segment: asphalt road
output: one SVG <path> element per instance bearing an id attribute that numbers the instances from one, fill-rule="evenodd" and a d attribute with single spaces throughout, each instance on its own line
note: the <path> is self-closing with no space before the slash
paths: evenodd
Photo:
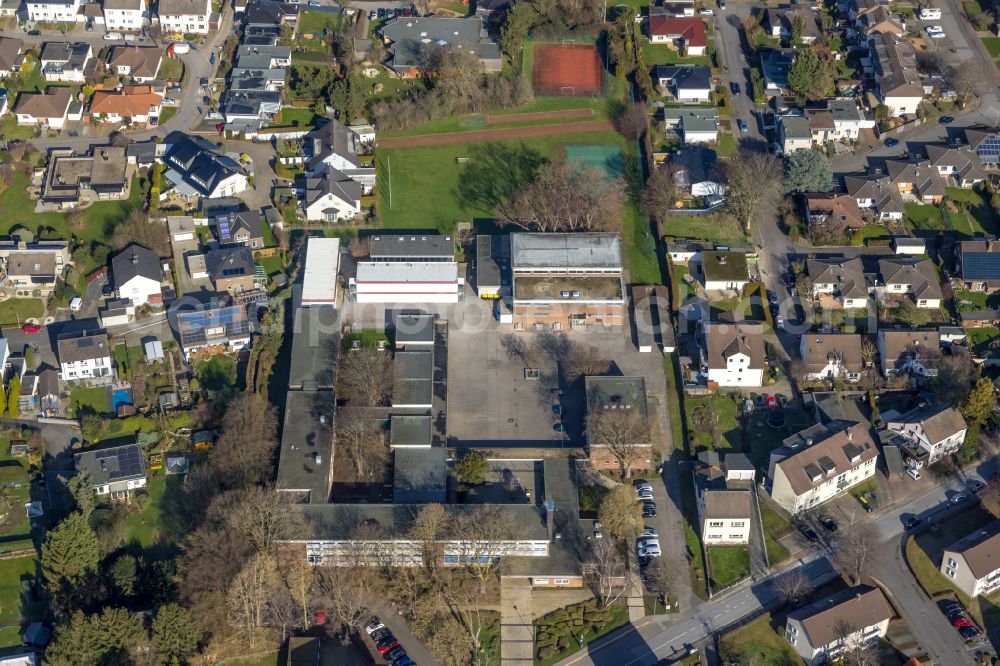
<path id="1" fill-rule="evenodd" d="M 740 5 L 729 3 L 726 10 L 715 9 L 716 44 L 724 87 L 729 88 L 734 83 L 738 85 L 741 92 L 737 95 L 730 95 L 732 130 L 734 136 L 741 146 L 761 150 L 767 148 L 761 121 L 761 107 L 754 102 L 750 93 L 750 68 L 742 35 L 741 21 L 749 16 L 755 7 L 760 10 L 759 5 Z M 746 120 L 749 132 L 741 133 L 737 126 L 737 119 Z"/>

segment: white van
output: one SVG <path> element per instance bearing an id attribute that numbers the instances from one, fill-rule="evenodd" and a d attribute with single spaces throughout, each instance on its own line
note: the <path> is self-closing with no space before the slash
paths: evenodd
<path id="1" fill-rule="evenodd" d="M 906 472 L 909 476 L 915 480 L 919 480 L 922 476 L 918 470 L 911 468 L 907 468 Z"/>
<path id="2" fill-rule="evenodd" d="M 82 300 L 79 296 L 72 298 L 69 305 L 69 309 L 73 312 L 77 312 L 81 310 L 82 306 Z"/>
<path id="3" fill-rule="evenodd" d="M 924 21 L 931 20 L 940 20 L 942 16 L 941 8 L 922 8 L 919 13 L 919 19 Z"/>

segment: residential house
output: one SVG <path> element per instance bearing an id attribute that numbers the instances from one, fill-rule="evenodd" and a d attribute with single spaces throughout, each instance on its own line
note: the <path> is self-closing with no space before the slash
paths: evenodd
<path id="1" fill-rule="evenodd" d="M 718 138 L 718 113 L 714 108 L 692 107 L 671 107 L 663 109 L 665 128 L 673 131 L 680 136 L 685 144 L 703 144 L 716 142 Z"/>
<path id="2" fill-rule="evenodd" d="M 880 102 L 889 108 L 891 116 L 915 116 L 919 105 L 925 93 L 917 67 L 915 51 L 907 39 L 888 32 L 872 35 L 869 39 L 870 56 L 873 63 L 873 73 L 877 95 Z"/>
<path id="3" fill-rule="evenodd" d="M 819 225 L 841 229 L 860 229 L 865 223 L 856 199 L 847 194 L 807 193 L 803 195 L 806 221 L 810 225 Z"/>
<path id="4" fill-rule="evenodd" d="M 864 367 L 862 351 L 862 338 L 860 334 L 852 333 L 826 333 L 808 332 L 801 335 L 800 342 L 800 355 L 805 365 L 805 377 L 810 380 L 828 380 L 841 379 L 851 382 L 860 381 Z"/>
<path id="5" fill-rule="evenodd" d="M 105 25 L 108 30 L 119 31 L 140 31 L 145 27 L 147 20 L 147 8 L 145 0 L 102 0 L 102 7 Z"/>
<path id="6" fill-rule="evenodd" d="M 930 259 L 899 258 L 879 259 L 879 271 L 881 278 L 881 290 L 887 295 L 909 295 L 917 308 L 939 309 L 943 299 L 943 293 L 936 268 Z"/>
<path id="7" fill-rule="evenodd" d="M 57 281 L 70 261 L 69 245 L 64 241 L 44 242 L 28 244 L 20 242 L 3 243 L 0 247 L 0 266 L 9 286 L 25 290 L 38 291 L 45 297 L 54 290 Z"/>
<path id="8" fill-rule="evenodd" d="M 78 473 L 86 473 L 98 496 L 109 495 L 112 501 L 126 500 L 131 492 L 145 487 L 147 482 L 143 451 L 137 443 L 120 446 L 87 450 L 74 454 L 74 463 Z"/>
<path id="9" fill-rule="evenodd" d="M 856 142 L 860 137 L 861 130 L 875 128 L 875 121 L 865 117 L 858 105 L 853 99 L 827 99 L 826 104 L 826 110 L 832 114 L 833 118 L 834 128 L 832 136 L 827 135 L 822 137 L 814 136 L 816 141 L 831 139 L 837 140 L 846 139 Z"/>
<path id="10" fill-rule="evenodd" d="M 886 634 L 890 620 L 895 616 L 894 610 L 879 587 L 863 585 L 843 590 L 805 607 L 789 612 L 785 627 L 785 637 L 807 666 L 814 666 L 833 662 L 847 650 L 862 649 L 877 645 Z"/>
<path id="11" fill-rule="evenodd" d="M 932 377 L 937 375 L 940 356 L 940 342 L 938 333 L 934 331 L 906 330 L 889 330 L 883 329 L 878 332 L 877 344 L 882 372 L 887 377 L 908 374 L 915 377 Z"/>
<path id="12" fill-rule="evenodd" d="M 944 549 L 940 569 L 941 573 L 953 581 L 956 587 L 970 597 L 985 596 L 1000 588 L 1000 520 L 996 520 L 984 527 L 975 531 Z"/>
<path id="13" fill-rule="evenodd" d="M 131 186 L 125 148 L 110 146 L 92 146 L 90 154 L 74 154 L 71 149 L 51 148 L 39 200 L 48 209 L 69 209 L 100 200 L 116 200 L 127 199 Z"/>
<path id="14" fill-rule="evenodd" d="M 174 184 L 178 194 L 187 197 L 215 198 L 234 195 L 247 189 L 248 185 L 246 171 L 231 158 L 220 153 L 211 143 L 185 135 L 178 137 L 167 137 L 172 140 L 162 160 L 167 169 L 163 177 Z"/>
<path id="15" fill-rule="evenodd" d="M 959 241 L 956 246 L 958 273 L 964 283 L 966 288 L 972 291 L 992 293 L 1000 289 L 1000 242 L 994 239 L 980 239 L 982 240 Z"/>
<path id="16" fill-rule="evenodd" d="M 61 129 L 65 123 L 72 100 L 73 92 L 71 88 L 58 86 L 48 87 L 45 92 L 33 93 L 22 92 L 19 96 L 13 110 L 19 125 L 38 125 L 54 129 Z"/>
<path id="17" fill-rule="evenodd" d="M 683 18 L 695 16 L 695 5 L 694 0 L 665 0 L 662 4 L 654 5 L 649 5 L 649 17 Z"/>
<path id="18" fill-rule="evenodd" d="M 733 290 L 742 291 L 750 281 L 746 253 L 741 251 L 703 251 L 702 256 L 701 269 L 706 290 L 711 291 Z"/>
<path id="19" fill-rule="evenodd" d="M 157 47 L 115 46 L 110 49 L 108 61 L 108 68 L 114 73 L 119 76 L 129 77 L 137 83 L 149 83 L 158 77 L 163 55 L 162 51 Z"/>
<path id="20" fill-rule="evenodd" d="M 210 222 L 213 232 L 220 245 L 224 246 L 235 245 L 241 245 L 254 250 L 265 248 L 264 226 L 266 222 L 260 211 L 239 211 L 234 213 L 229 213 L 215 217 Z"/>
<path id="21" fill-rule="evenodd" d="M 107 334 L 102 331 L 94 332 L 85 331 L 60 338 L 57 343 L 58 360 L 60 364 L 60 379 L 65 382 L 84 380 L 112 380 L 114 376 L 111 358 L 111 350 Z"/>
<path id="22" fill-rule="evenodd" d="M 881 175 L 871 175 L 867 176 L 844 176 L 844 183 L 847 194 L 854 198 L 861 209 L 871 211 L 877 220 L 897 220 L 902 219 L 904 212 L 904 204 L 898 187 L 891 183 L 888 177 Z"/>
<path id="23" fill-rule="evenodd" d="M 240 89 L 239 84 L 247 80 L 243 79 L 232 82 L 236 87 L 231 85 L 224 93 L 222 101 L 223 112 L 227 124 L 240 131 L 257 130 L 267 121 L 280 111 L 282 104 L 282 96 L 281 91 L 262 89 L 262 81 L 254 79 L 249 82 L 250 89 Z"/>
<path id="24" fill-rule="evenodd" d="M 215 303 L 197 310 L 178 312 L 176 317 L 179 342 L 186 359 L 203 354 L 236 353 L 248 347 L 251 340 L 251 327 L 246 304 L 223 305 Z"/>
<path id="25" fill-rule="evenodd" d="M 620 326 L 625 324 L 626 306 L 621 240 L 617 233 L 519 233 L 511 235 L 512 311 L 515 330 L 540 330 L 544 328 L 555 330 L 585 329 L 591 326 Z"/>
<path id="26" fill-rule="evenodd" d="M 162 304 L 161 278 L 162 274 L 159 257 L 154 251 L 133 243 L 115 255 L 111 262 L 113 278 L 119 297 L 130 301 L 133 306 L 151 305 L 158 306 Z"/>
<path id="27" fill-rule="evenodd" d="M 767 26 L 771 37 L 790 41 L 798 26 L 801 44 L 813 44 L 820 34 L 815 12 L 808 7 L 795 10 L 781 10 L 770 8 L 767 12 Z"/>
<path id="28" fill-rule="evenodd" d="M 763 385 L 763 375 L 765 367 L 765 352 L 763 334 L 760 326 L 755 324 L 733 323 L 705 323 L 704 328 L 703 364 L 707 369 L 707 380 L 720 386 L 755 387 Z"/>
<path id="29" fill-rule="evenodd" d="M 822 301 L 827 297 L 832 297 L 834 304 L 826 306 L 846 308 L 868 308 L 869 290 L 860 258 L 855 257 L 850 259 L 842 259 L 808 258 L 806 264 L 807 275 L 812 286 L 811 291 L 812 298 Z"/>
<path id="30" fill-rule="evenodd" d="M 785 439 L 782 446 L 771 452 L 768 475 L 771 480 L 771 498 L 780 506 L 793 515 L 815 507 L 846 492 L 852 487 L 872 478 L 876 471 L 877 448 L 866 423 L 854 423 L 842 421 L 832 421 L 826 424 L 815 424 Z"/>
<path id="31" fill-rule="evenodd" d="M 807 120 L 810 131 L 810 137 L 813 144 L 825 144 L 828 140 L 832 140 L 836 127 L 832 111 L 825 109 L 804 109 L 804 116 Z"/>
<path id="32" fill-rule="evenodd" d="M 760 50 L 761 66 L 765 86 L 764 93 L 770 97 L 786 95 L 790 92 L 788 84 L 788 72 L 794 60 L 796 53 L 795 49 L 764 48 Z"/>
<path id="33" fill-rule="evenodd" d="M 205 256 L 206 271 L 217 292 L 227 292 L 234 295 L 244 292 L 249 292 L 255 289 L 254 279 L 255 273 L 253 257 L 249 248 L 242 246 L 231 246 L 216 250 L 210 250 Z"/>
<path id="34" fill-rule="evenodd" d="M 83 83 L 86 78 L 85 72 L 92 57 L 92 50 L 90 44 L 83 42 L 46 42 L 41 52 L 40 63 L 42 74 L 47 82 L 64 82 Z"/>
<path id="35" fill-rule="evenodd" d="M 242 92 L 277 92 L 284 88 L 287 73 L 285 68 L 254 69 L 237 66 L 230 71 L 230 90 Z M 255 115 L 260 116 L 259 112 Z"/>
<path id="36" fill-rule="evenodd" d="M 985 129 L 966 128 L 964 131 L 965 141 L 971 149 L 975 151 L 985 169 L 995 170 L 1000 167 L 1000 132 L 997 128 Z"/>
<path id="37" fill-rule="evenodd" d="M 361 213 L 361 199 L 363 195 L 363 186 L 333 167 L 327 167 L 320 176 L 307 179 L 305 195 L 302 206 L 307 220 L 331 222 L 350 219 Z"/>
<path id="38" fill-rule="evenodd" d="M 928 144 L 925 149 L 930 166 L 936 168 L 939 175 L 955 186 L 966 189 L 970 189 L 986 179 L 985 169 L 978 152 L 969 146 L 957 146 L 934 144 Z"/>
<path id="39" fill-rule="evenodd" d="M 335 169 L 361 185 L 364 194 L 370 194 L 375 188 L 375 168 L 370 164 L 364 165 L 360 157 L 369 143 L 368 136 L 364 136 L 334 119 L 330 119 L 325 124 L 310 132 L 304 140 L 304 147 L 308 157 L 306 168 L 308 177 L 319 176 L 328 168 Z"/>
<path id="40" fill-rule="evenodd" d="M 644 435 L 640 441 L 630 441 L 625 443 L 636 452 L 624 465 L 629 469 L 649 469 L 652 465 L 652 444 L 645 381 L 643 377 L 612 376 L 586 376 L 585 381 L 587 420 L 588 426 L 586 430 L 588 459 L 593 469 L 618 470 L 620 462 L 613 451 L 609 450 L 608 444 L 598 433 L 611 431 L 637 433 L 641 431 Z M 605 426 L 599 424 L 603 419 Z"/>
<path id="41" fill-rule="evenodd" d="M 700 17 L 682 18 L 671 18 L 660 16 L 650 16 L 648 23 L 650 41 L 655 44 L 665 44 L 686 56 L 699 56 L 705 54 L 708 44 L 707 31 L 704 23 Z"/>
<path id="42" fill-rule="evenodd" d="M 912 410 L 900 416 L 886 420 L 886 429 L 900 434 L 906 441 L 903 452 L 911 467 L 918 469 L 935 463 L 945 456 L 955 453 L 963 444 L 967 431 L 967 424 L 958 409 L 953 406 L 923 406 Z"/>
<path id="43" fill-rule="evenodd" d="M 756 469 L 744 453 L 730 453 L 723 456 L 721 461 L 716 461 L 717 455 L 709 457 L 711 462 L 697 470 L 694 474 L 696 498 L 702 542 L 707 546 L 748 545 L 755 514 L 754 504 L 755 498 L 752 491 Z"/>
<path id="44" fill-rule="evenodd" d="M 21 60 L 21 50 L 24 42 L 20 39 L 8 37 L 0 37 L 0 78 L 4 78 L 19 71 L 19 67 Z"/>
<path id="45" fill-rule="evenodd" d="M 135 307 L 129 299 L 107 299 L 103 307 L 99 308 L 98 313 L 100 324 L 105 328 L 116 326 L 124 326 L 134 319 L 135 315 Z"/>
<path id="46" fill-rule="evenodd" d="M 690 146 L 676 153 L 671 157 L 670 166 L 674 173 L 675 183 L 678 193 L 686 192 L 692 197 L 708 199 L 713 203 L 725 194 L 725 187 L 716 167 L 717 161 L 717 155 L 715 151 L 701 146 Z"/>
<path id="47" fill-rule="evenodd" d="M 890 180 L 896 187 L 905 200 L 912 197 L 921 203 L 938 205 L 944 197 L 946 184 L 936 169 L 931 167 L 926 161 L 914 161 L 888 160 L 884 163 Z"/>
<path id="48" fill-rule="evenodd" d="M 58 22 L 75 24 L 79 20 L 81 4 L 81 0 L 25 0 L 25 6 L 28 20 L 32 22 L 46 22 L 53 23 Z"/>
<path id="49" fill-rule="evenodd" d="M 273 44 L 262 45 L 252 44 L 242 44 L 237 49 L 235 62 L 238 67 L 250 69 L 267 69 L 284 68 L 290 66 L 292 61 L 291 52 L 291 47 Z"/>
<path id="50" fill-rule="evenodd" d="M 296 26 L 299 16 L 299 5 L 288 2 L 279 2 L 256 0 L 249 3 L 244 13 L 244 24 L 249 27 L 275 26 L 280 27 L 286 25 Z"/>
<path id="51" fill-rule="evenodd" d="M 475 54 L 485 71 L 500 71 L 502 58 L 498 44 L 490 38 L 481 20 L 477 17 L 457 18 L 427 16 L 416 18 L 407 17 L 391 19 L 378 29 L 378 36 L 386 42 L 389 55 L 388 66 L 398 74 L 411 77 L 419 74 L 423 62 L 422 55 L 426 44 L 435 43 L 445 48 L 456 49 Z"/>
<path id="52" fill-rule="evenodd" d="M 808 118 L 798 115 L 777 115 L 778 143 L 783 154 L 788 154 L 796 150 L 809 150 L 812 146 L 812 132 Z"/>
<path id="53" fill-rule="evenodd" d="M 660 91 L 664 94 L 668 94 L 678 101 L 685 102 L 710 103 L 711 98 L 710 94 L 713 88 L 711 81 L 711 71 L 709 67 L 701 66 L 675 65 L 657 65 L 653 71 L 653 78 Z"/>
<path id="54" fill-rule="evenodd" d="M 211 5 L 210 0 L 159 0 L 157 8 L 161 30 L 165 33 L 179 33 L 208 34 L 211 24 Z"/>
<path id="55" fill-rule="evenodd" d="M 96 91 L 91 100 L 89 110 L 91 116 L 106 122 L 129 125 L 145 125 L 149 123 L 155 124 L 160 114 L 163 96 L 154 92 L 150 86 L 125 86 L 121 91 Z"/>
<path id="56" fill-rule="evenodd" d="M 848 0 L 848 16 L 857 34 L 867 36 L 879 35 L 885 33 L 900 37 L 905 36 L 905 21 L 901 15 L 892 11 L 889 5 L 878 0 Z"/>

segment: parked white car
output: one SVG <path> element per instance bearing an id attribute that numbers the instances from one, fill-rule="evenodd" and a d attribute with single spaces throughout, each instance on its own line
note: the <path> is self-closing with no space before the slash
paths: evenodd
<path id="1" fill-rule="evenodd" d="M 705 7 L 707 8 L 704 8 L 700 9 L 698 13 L 703 16 L 713 16 L 714 14 L 713 10 L 710 8 Z"/>
<path id="2" fill-rule="evenodd" d="M 927 26 L 926 31 L 927 35 L 932 39 L 940 39 L 945 37 L 945 34 L 941 26 Z"/>
<path id="3" fill-rule="evenodd" d="M 649 527 L 645 527 L 641 535 L 641 538 L 646 537 L 658 538 L 658 531 L 654 528 Z"/>
<path id="4" fill-rule="evenodd" d="M 103 35 L 103 41 L 120 41 L 124 39 L 124 35 L 120 33 L 112 32 L 108 32 Z"/>
<path id="5" fill-rule="evenodd" d="M 640 557 L 658 557 L 662 554 L 659 542 L 654 539 L 649 539 L 638 542 L 637 546 L 637 555 Z"/>
<path id="6" fill-rule="evenodd" d="M 940 20 L 942 16 L 941 8 L 922 8 L 920 11 L 918 16 L 920 20 L 926 21 L 927 20 Z"/>

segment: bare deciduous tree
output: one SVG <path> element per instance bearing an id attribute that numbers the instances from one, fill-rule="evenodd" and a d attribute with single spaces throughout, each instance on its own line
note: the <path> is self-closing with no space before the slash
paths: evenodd
<path id="1" fill-rule="evenodd" d="M 595 375 L 607 373 L 610 363 L 597 347 L 582 344 L 578 342 L 570 341 L 559 363 L 564 380 L 568 383 L 572 383 L 582 376 Z"/>
<path id="2" fill-rule="evenodd" d="M 246 536 L 256 552 L 265 555 L 273 555 L 278 542 L 296 533 L 296 522 L 294 517 L 299 515 L 289 510 L 289 503 L 282 494 L 272 487 L 260 487 L 254 486 L 243 493 L 233 507 L 228 519 L 231 525 Z"/>
<path id="3" fill-rule="evenodd" d="M 601 404 L 596 402 L 589 406 L 586 426 L 591 449 L 598 447 L 605 449 L 617 462 L 620 476 L 624 480 L 630 476 L 632 464 L 642 459 L 643 455 L 649 453 L 650 441 L 649 422 L 636 405 L 628 408 L 623 404 Z"/>
<path id="4" fill-rule="evenodd" d="M 294 600 L 301 615 L 300 626 L 305 628 L 309 626 L 310 619 L 312 589 L 315 583 L 315 571 L 312 565 L 300 556 L 290 559 L 286 571 L 286 582 L 290 595 Z"/>
<path id="5" fill-rule="evenodd" d="M 601 503 L 599 510 L 599 519 L 604 530 L 615 539 L 628 542 L 641 532 L 643 523 L 641 506 L 636 500 L 634 491 L 630 487 L 623 485 L 619 485 L 606 494 Z"/>
<path id="6" fill-rule="evenodd" d="M 870 367 L 874 365 L 875 358 L 877 350 L 876 346 L 869 339 L 865 338 L 862 341 L 861 351 L 862 359 L 865 367 Z"/>
<path id="7" fill-rule="evenodd" d="M 267 601 L 265 619 L 266 625 L 279 629 L 281 633 L 281 644 L 285 642 L 290 632 L 303 626 L 297 603 L 287 588 L 280 587 L 271 592 Z"/>
<path id="8" fill-rule="evenodd" d="M 392 363 L 388 354 L 371 347 L 363 346 L 341 354 L 338 378 L 341 384 L 350 394 L 352 399 L 358 400 L 362 405 L 368 407 L 382 405 L 390 398 L 392 383 Z"/>
<path id="9" fill-rule="evenodd" d="M 352 257 L 357 258 L 369 257 L 372 246 L 372 241 L 370 236 L 365 237 L 358 237 L 352 238 L 349 242 L 349 250 Z"/>
<path id="10" fill-rule="evenodd" d="M 230 487 L 242 488 L 258 483 L 270 475 L 273 456 L 277 445 L 276 426 L 277 419 L 274 407 L 262 396 L 255 394 L 243 394 L 228 405 L 222 421 L 222 432 L 210 457 L 210 462 L 218 477 Z"/>
<path id="11" fill-rule="evenodd" d="M 780 599 L 787 604 L 794 604 L 808 597 L 814 591 L 814 586 L 802 569 L 797 568 L 777 578 L 774 583 L 774 588 Z"/>
<path id="12" fill-rule="evenodd" d="M 649 127 L 649 117 L 645 103 L 640 102 L 630 106 L 626 109 L 614 119 L 615 127 L 620 134 L 627 139 L 634 141 L 645 135 Z"/>
<path id="13" fill-rule="evenodd" d="M 328 622 L 328 626 L 332 628 L 343 623 L 354 628 L 360 627 L 370 618 L 365 595 L 367 590 L 366 583 L 370 574 L 352 567 L 340 566 L 324 567 L 317 570 L 317 591 L 323 602 L 323 606 L 333 623 Z"/>
<path id="14" fill-rule="evenodd" d="M 130 210 L 125 220 L 115 227 L 111 238 L 110 245 L 113 250 L 118 251 L 133 243 L 138 244 L 153 251 L 162 257 L 170 255 L 171 251 L 166 225 L 161 220 L 150 220 L 146 212 L 138 208 Z"/>
<path id="15" fill-rule="evenodd" d="M 388 458 L 388 451 L 385 444 L 384 432 L 380 424 L 372 421 L 357 419 L 347 419 L 340 422 L 337 427 L 336 444 L 338 453 L 345 454 L 351 461 L 359 479 L 370 479 L 374 473 L 382 467 Z"/>
<path id="16" fill-rule="evenodd" d="M 878 666 L 881 662 L 878 646 L 878 640 L 866 639 L 851 620 L 842 617 L 834 623 L 833 630 L 838 642 L 842 647 L 843 651 L 841 656 L 844 666 Z"/>
<path id="17" fill-rule="evenodd" d="M 433 570 L 437 557 L 437 543 L 443 534 L 448 530 L 449 516 L 442 505 L 437 503 L 430 503 L 422 506 L 415 518 L 410 538 L 422 544 L 421 548 L 424 567 L 429 571 Z"/>
<path id="18" fill-rule="evenodd" d="M 728 208 L 739 223 L 745 233 L 749 233 L 750 225 L 757 213 L 777 196 L 781 188 L 783 173 L 780 161 L 774 156 L 767 153 L 741 149 L 728 166 L 726 199 Z"/>
<path id="19" fill-rule="evenodd" d="M 497 206 L 497 221 L 502 226 L 512 225 L 545 232 L 586 231 L 598 231 L 611 230 L 619 226 L 624 190 L 621 179 L 609 180 L 598 169 L 575 167 L 563 161 L 554 161 L 540 166 L 534 180 L 521 186 L 507 199 Z"/>
<path id="20" fill-rule="evenodd" d="M 869 560 L 876 545 L 877 541 L 869 526 L 861 524 L 854 524 L 834 543 L 834 563 L 847 578 L 855 585 L 860 584 L 869 564 Z"/>
<path id="21" fill-rule="evenodd" d="M 499 562 L 515 548 L 512 538 L 517 529 L 508 512 L 504 511 L 502 506 L 491 504 L 473 505 L 455 517 L 455 532 L 464 536 L 458 547 L 460 562 L 466 564 L 469 572 L 478 578 L 481 587 L 485 588 L 487 581 L 495 576 Z"/>
<path id="22" fill-rule="evenodd" d="M 590 582 L 595 594 L 602 605 L 607 606 L 615 602 L 624 595 L 628 587 L 619 583 L 626 577 L 626 568 L 619 545 L 610 539 L 602 539 L 594 542 L 583 564 L 583 572 Z"/>
<path id="23" fill-rule="evenodd" d="M 252 651 L 262 647 L 267 633 L 262 630 L 265 624 L 268 601 L 271 596 L 275 581 L 275 564 L 272 558 L 261 555 L 255 555 L 247 561 L 242 570 L 237 574 L 229 588 L 227 596 L 231 619 L 236 634 L 247 648 Z"/>
<path id="24" fill-rule="evenodd" d="M 662 221 L 670 211 L 674 208 L 677 201 L 677 187 L 675 174 L 670 168 L 662 167 L 652 171 L 646 182 L 643 192 L 643 203 L 648 214 L 655 219 Z"/>

